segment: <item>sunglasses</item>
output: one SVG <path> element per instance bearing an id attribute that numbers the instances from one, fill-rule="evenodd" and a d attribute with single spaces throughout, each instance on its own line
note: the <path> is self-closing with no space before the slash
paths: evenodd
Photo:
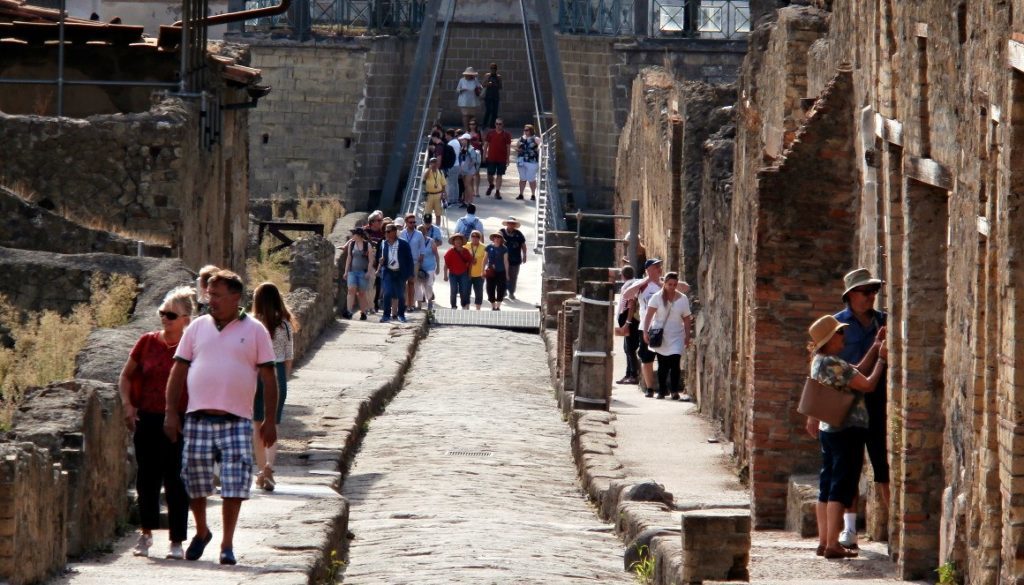
<path id="1" fill-rule="evenodd" d="M 880 291 L 880 287 L 871 287 L 864 289 L 860 288 L 850 291 L 865 295 L 872 295 L 876 294 Z"/>
<path id="2" fill-rule="evenodd" d="M 175 321 L 179 316 L 179 314 L 171 311 L 158 311 L 158 313 L 161 318 L 165 318 L 169 321 Z"/>

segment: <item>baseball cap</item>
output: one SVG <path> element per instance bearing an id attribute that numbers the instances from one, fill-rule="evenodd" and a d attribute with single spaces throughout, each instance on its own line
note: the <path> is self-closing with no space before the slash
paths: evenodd
<path id="1" fill-rule="evenodd" d="M 650 267 L 654 265 L 657 265 L 662 264 L 662 260 L 661 260 L 657 258 L 652 258 L 647 260 L 644 264 L 644 268 L 645 270 Z"/>

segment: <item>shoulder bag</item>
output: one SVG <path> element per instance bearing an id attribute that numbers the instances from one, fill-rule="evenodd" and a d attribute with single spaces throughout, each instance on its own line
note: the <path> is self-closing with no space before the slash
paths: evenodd
<path id="1" fill-rule="evenodd" d="M 843 391 L 832 386 L 821 383 L 811 377 L 807 377 L 802 392 L 799 405 L 797 409 L 799 413 L 809 416 L 837 427 L 841 426 L 845 420 L 853 404 L 855 396 L 852 392 Z"/>
<path id="2" fill-rule="evenodd" d="M 671 318 L 671 306 L 666 303 L 663 295 L 662 300 L 662 306 L 667 308 L 669 314 L 663 321 L 662 327 L 651 327 L 648 332 L 649 342 L 647 347 L 654 348 L 662 347 L 661 346 L 664 340 L 664 323 L 667 323 L 668 319 Z"/>

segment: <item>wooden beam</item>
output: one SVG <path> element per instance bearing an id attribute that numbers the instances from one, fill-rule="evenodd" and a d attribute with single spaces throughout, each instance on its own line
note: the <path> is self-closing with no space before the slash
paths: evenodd
<path id="1" fill-rule="evenodd" d="M 1008 41 L 1007 60 L 1009 66 L 1019 71 L 1024 72 L 1024 44 L 1020 41 L 1012 39 Z"/>
<path id="2" fill-rule="evenodd" d="M 876 112 L 875 117 L 875 133 L 877 137 L 891 143 L 902 147 L 902 124 L 895 120 L 889 119 Z"/>
<path id="3" fill-rule="evenodd" d="M 953 180 L 952 173 L 944 166 L 937 161 L 932 159 L 909 156 L 905 158 L 904 169 L 904 175 L 925 184 L 941 188 L 948 191 L 953 189 Z"/>

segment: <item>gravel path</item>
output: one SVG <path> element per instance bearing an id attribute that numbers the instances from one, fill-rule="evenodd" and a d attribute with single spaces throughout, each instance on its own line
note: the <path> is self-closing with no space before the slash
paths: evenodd
<path id="1" fill-rule="evenodd" d="M 355 533 L 344 582 L 356 584 L 486 584 L 633 583 L 631 575 L 622 570 L 622 544 L 596 516 L 579 488 L 569 448 L 569 432 L 556 407 L 548 381 L 543 344 L 539 336 L 476 328 L 435 327 L 421 344 L 405 387 L 382 416 L 374 420 L 343 491 L 351 503 L 350 530 Z M 489 356 L 490 347 L 503 348 L 501 355 Z M 447 454 L 454 450 L 471 454 Z"/>

